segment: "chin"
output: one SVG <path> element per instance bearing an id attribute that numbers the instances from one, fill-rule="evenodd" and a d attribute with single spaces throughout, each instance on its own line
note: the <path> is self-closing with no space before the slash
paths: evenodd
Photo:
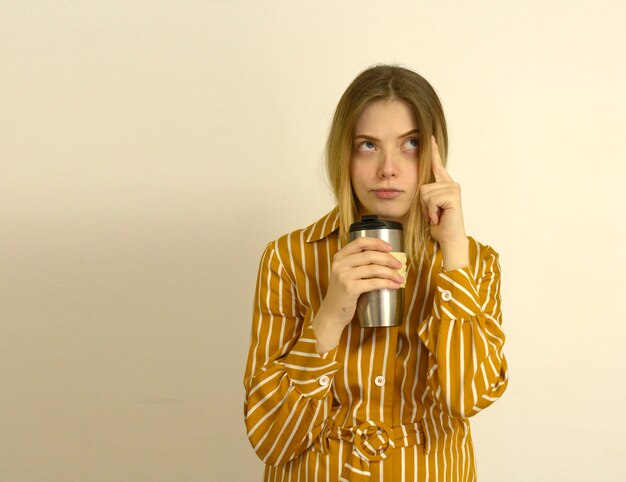
<path id="1" fill-rule="evenodd" d="M 381 210 L 375 213 L 378 217 L 382 219 L 400 222 L 404 222 L 409 212 L 403 212 L 400 210 Z"/>
<path id="2" fill-rule="evenodd" d="M 381 202 L 377 199 L 370 199 L 368 205 L 360 204 L 359 212 L 361 216 L 371 214 L 375 215 L 382 219 L 400 222 L 406 221 L 411 206 L 404 206 L 397 202 L 389 201 L 385 201 Z"/>

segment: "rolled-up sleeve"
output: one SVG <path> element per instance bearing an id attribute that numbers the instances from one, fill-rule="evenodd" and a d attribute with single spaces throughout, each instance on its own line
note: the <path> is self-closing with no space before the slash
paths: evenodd
<path id="1" fill-rule="evenodd" d="M 449 415 L 462 418 L 470 417 L 496 401 L 504 392 L 508 383 L 507 362 L 503 352 L 505 337 L 502 327 L 499 254 L 490 247 L 478 244 L 478 262 L 474 265 L 439 273 L 436 277 L 432 313 L 419 325 L 419 336 L 429 352 L 427 380 L 432 395 Z"/>
<path id="2" fill-rule="evenodd" d="M 267 464 L 274 465 L 282 464 L 294 458 L 311 446 L 321 430 L 332 404 L 331 385 L 335 374 L 342 365 L 335 360 L 336 349 L 321 355 L 316 352 L 316 341 L 309 314 L 301 315 L 298 308 L 296 288 L 283 264 L 277 242 L 268 244 L 261 258 L 254 301 L 253 317 L 250 345 L 244 378 L 245 395 L 244 412 L 248 438 L 258 456 Z"/>

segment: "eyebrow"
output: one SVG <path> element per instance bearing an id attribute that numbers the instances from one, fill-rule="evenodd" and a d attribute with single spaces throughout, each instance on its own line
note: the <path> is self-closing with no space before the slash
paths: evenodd
<path id="1" fill-rule="evenodd" d="M 375 140 L 376 141 L 380 141 L 380 139 L 370 135 L 360 134 L 355 136 L 354 135 L 354 139 L 362 138 Z M 412 130 L 407 132 L 403 134 L 398 137 L 399 139 L 407 136 L 413 134 L 419 134 L 419 129 L 414 129 Z"/>

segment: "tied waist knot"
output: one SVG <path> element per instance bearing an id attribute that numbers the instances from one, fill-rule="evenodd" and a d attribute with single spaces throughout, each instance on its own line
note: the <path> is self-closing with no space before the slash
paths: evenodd
<path id="1" fill-rule="evenodd" d="M 353 444 L 353 448 L 342 469 L 340 481 L 361 482 L 370 481 L 371 473 L 369 463 L 384 460 L 394 448 L 405 447 L 413 445 L 420 445 L 424 443 L 424 433 L 420 422 L 397 426 L 392 428 L 381 422 L 369 420 L 356 427 L 345 428 L 336 426 L 330 418 L 325 421 L 320 437 L 316 438 L 315 447 L 320 453 L 327 454 L 329 450 L 329 439 L 343 440 Z"/>

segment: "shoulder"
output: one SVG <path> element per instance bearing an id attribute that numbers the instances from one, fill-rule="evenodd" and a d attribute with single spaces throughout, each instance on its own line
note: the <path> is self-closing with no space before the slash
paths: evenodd
<path id="1" fill-rule="evenodd" d="M 323 216 L 307 226 L 284 234 L 271 242 L 267 246 L 273 246 L 273 249 L 280 251 L 298 249 L 306 249 L 306 245 L 320 241 L 326 238 L 337 234 L 339 226 L 339 221 L 338 208 L 336 207 Z"/>
<path id="2" fill-rule="evenodd" d="M 338 208 L 336 207 L 312 223 L 305 227 L 288 232 L 269 242 L 266 246 L 263 256 L 269 255 L 277 258 L 280 263 L 284 265 L 292 265 L 294 260 L 298 260 L 309 251 L 314 249 L 315 244 L 329 238 L 338 236 L 339 222 Z"/>

